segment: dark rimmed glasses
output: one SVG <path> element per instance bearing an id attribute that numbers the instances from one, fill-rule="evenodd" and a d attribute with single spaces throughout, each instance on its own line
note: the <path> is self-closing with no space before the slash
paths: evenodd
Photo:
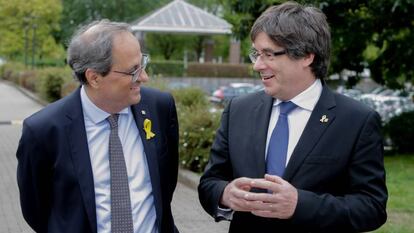
<path id="1" fill-rule="evenodd" d="M 288 52 L 285 50 L 279 51 L 275 51 L 268 49 L 267 49 L 262 52 L 260 52 L 256 50 L 252 50 L 252 51 L 249 55 L 249 57 L 251 61 L 253 64 L 257 62 L 258 58 L 261 57 L 263 62 L 272 61 L 274 57 L 286 54 Z"/>
<path id="2" fill-rule="evenodd" d="M 141 64 L 138 68 L 131 72 L 115 71 L 113 71 L 113 72 L 122 74 L 131 76 L 132 78 L 132 82 L 136 82 L 138 79 L 140 75 L 145 69 L 150 60 L 150 58 L 149 54 L 142 54 Z"/>

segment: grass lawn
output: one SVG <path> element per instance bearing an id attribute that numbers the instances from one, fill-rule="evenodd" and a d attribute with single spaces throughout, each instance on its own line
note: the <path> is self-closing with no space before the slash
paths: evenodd
<path id="1" fill-rule="evenodd" d="M 385 164 L 387 179 L 387 184 L 389 196 L 387 207 L 388 219 L 386 223 L 379 229 L 373 232 L 378 233 L 414 233 L 414 155 L 399 156 L 385 156 Z"/>

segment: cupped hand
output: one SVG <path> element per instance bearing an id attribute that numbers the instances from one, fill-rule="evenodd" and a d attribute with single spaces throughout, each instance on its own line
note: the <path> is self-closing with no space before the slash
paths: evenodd
<path id="1" fill-rule="evenodd" d="M 249 207 L 250 207 L 252 214 L 262 217 L 270 218 L 289 219 L 293 214 L 296 208 L 298 197 L 298 193 L 296 188 L 286 181 L 281 178 L 277 176 L 269 175 L 265 175 L 265 179 L 255 179 L 250 181 L 249 187 L 253 188 L 266 189 L 270 192 L 266 193 L 248 193 L 245 197 L 246 201 L 250 203 Z"/>

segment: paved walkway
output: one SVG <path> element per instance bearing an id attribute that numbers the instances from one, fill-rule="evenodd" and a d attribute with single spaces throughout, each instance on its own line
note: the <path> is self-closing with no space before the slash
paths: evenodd
<path id="1" fill-rule="evenodd" d="M 36 111 L 43 107 L 23 94 L 13 86 L 0 80 L 0 178 L 0 233 L 7 233 L 32 232 L 23 219 L 20 209 L 19 202 L 19 196 L 16 181 L 16 170 L 17 162 L 15 155 L 19 139 L 21 135 L 21 121 Z M 177 226 L 181 233 L 205 233 L 209 232 L 220 233 L 228 232 L 228 222 L 215 223 L 213 219 L 205 213 L 198 201 L 198 197 L 193 183 L 192 188 L 180 182 L 178 182 L 172 205 L 174 218 Z"/>

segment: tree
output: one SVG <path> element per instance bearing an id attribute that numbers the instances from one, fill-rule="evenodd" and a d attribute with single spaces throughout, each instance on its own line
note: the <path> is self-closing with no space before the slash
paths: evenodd
<path id="1" fill-rule="evenodd" d="M 265 0 L 248 1 L 242 0 L 220 0 L 226 10 L 223 17 L 233 25 L 233 33 L 235 37 L 241 40 L 249 36 L 250 29 L 254 22 L 256 18 L 260 16 L 260 15 L 266 8 L 272 4 L 272 2 L 276 4 L 277 1 Z"/>
<path id="2" fill-rule="evenodd" d="M 384 83 L 393 88 L 397 88 L 401 87 L 403 83 L 409 81 L 414 82 L 414 65 L 412 61 L 414 60 L 414 51 L 413 47 L 414 35 L 413 27 L 414 23 L 414 1 L 410 0 L 399 0 L 397 1 L 384 1 L 383 4 L 373 1 L 370 2 L 370 6 L 371 12 L 375 17 L 372 37 L 370 39 L 370 44 L 374 45 L 379 51 L 378 56 L 369 61 L 370 67 L 374 76 L 375 80 Z"/>
<path id="3" fill-rule="evenodd" d="M 378 82 L 386 85 L 392 88 L 402 88 L 405 82 L 409 81 L 413 82 L 414 66 L 412 62 L 414 55 L 412 44 L 414 40 L 414 35 L 411 29 L 414 22 L 414 1 L 408 0 L 373 0 L 355 1 L 331 0 L 329 1 L 319 1 L 321 8 L 327 16 L 331 25 L 333 42 L 333 50 L 332 72 L 338 72 L 344 69 L 348 69 L 361 72 L 363 68 L 367 67 L 371 70 L 372 78 Z"/>
<path id="4" fill-rule="evenodd" d="M 359 73 L 365 68 L 370 68 L 373 79 L 392 88 L 402 88 L 405 82 L 414 82 L 414 50 L 412 44 L 414 37 L 412 28 L 414 23 L 414 1 L 410 0 L 363 0 L 359 1 L 351 0 L 308 0 L 299 2 L 313 5 L 320 8 L 326 15 L 332 31 L 332 57 L 330 73 L 339 73 L 345 69 L 356 71 L 356 76 L 349 79 L 357 82 Z M 250 29 L 254 21 L 268 6 L 285 2 L 278 0 L 260 0 L 254 1 L 232 0 L 222 0 L 227 11 L 224 17 L 234 25 L 234 32 L 238 38 L 242 39 L 248 37 Z"/>
<path id="5" fill-rule="evenodd" d="M 149 49 L 150 54 L 158 54 L 162 56 L 165 60 L 176 59 L 181 59 L 183 55 L 180 53 L 187 43 L 184 41 L 191 42 L 190 38 L 182 35 L 178 35 L 154 33 L 148 33 L 146 36 L 146 44 L 149 46 L 145 46 Z"/>
<path id="6" fill-rule="evenodd" d="M 4 0 L 0 0 L 0 21 L 3 25 L 0 28 L 0 55 L 12 60 L 15 59 L 21 59 L 31 53 L 35 52 L 35 58 L 47 57 L 52 58 L 62 58 L 64 53 L 63 48 L 57 43 L 51 34 L 55 31 L 60 30 L 58 23 L 61 15 L 62 7 L 60 1 L 56 0 L 32 0 L 28 1 L 22 0 L 16 0 L 12 1 Z"/>
<path id="7" fill-rule="evenodd" d="M 169 0 L 159 0 L 157 1 L 149 0 L 75 0 L 63 0 L 63 15 L 60 23 L 63 30 L 55 34 L 55 36 L 60 42 L 67 43 L 74 31 L 80 26 L 91 22 L 95 20 L 106 19 L 114 21 L 131 22 L 143 16 L 149 12 L 169 2 Z"/>

